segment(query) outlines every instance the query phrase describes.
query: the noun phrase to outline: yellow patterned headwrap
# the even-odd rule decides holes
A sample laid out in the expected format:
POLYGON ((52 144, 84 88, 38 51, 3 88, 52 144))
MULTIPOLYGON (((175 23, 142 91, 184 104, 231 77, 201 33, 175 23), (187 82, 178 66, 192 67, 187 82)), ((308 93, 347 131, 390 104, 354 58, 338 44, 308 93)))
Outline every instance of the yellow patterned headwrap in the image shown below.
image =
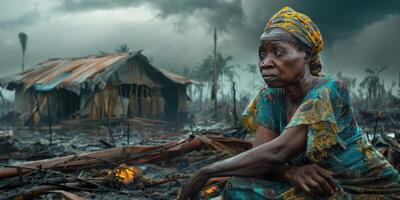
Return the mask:
POLYGON ((315 23, 307 16, 303 14, 296 11, 289 7, 284 7, 271 18, 268 22, 264 30, 264 33, 267 29, 274 28, 281 28, 285 30, 290 33, 305 44, 311 48, 312 52, 310 67, 311 74, 316 75, 320 75, 322 66, 319 54, 324 45, 321 33, 315 23))

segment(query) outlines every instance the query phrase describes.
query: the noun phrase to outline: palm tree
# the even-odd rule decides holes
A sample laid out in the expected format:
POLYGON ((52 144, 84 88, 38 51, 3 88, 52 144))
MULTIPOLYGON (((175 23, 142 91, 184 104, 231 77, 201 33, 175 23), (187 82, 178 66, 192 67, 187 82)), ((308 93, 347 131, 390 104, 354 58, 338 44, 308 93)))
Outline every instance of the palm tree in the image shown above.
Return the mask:
POLYGON ((203 94, 205 90, 204 89, 205 87, 210 85, 211 80, 213 73, 214 58, 210 55, 207 56, 209 57, 204 58, 201 63, 198 64, 195 68, 192 73, 194 78, 202 83, 202 85, 200 85, 197 87, 198 93, 199 91, 200 108, 202 107, 203 94))
POLYGON ((0 98, 4 104, 4 95, 3 97, 1 86, 0 89, 0 98))
POLYGON ((235 76, 238 77, 239 77, 236 71, 234 69, 238 66, 236 65, 229 65, 229 64, 233 59, 234 58, 230 55, 229 55, 225 57, 220 53, 218 53, 217 56, 218 71, 217 72, 217 81, 219 77, 220 79, 220 84, 222 95, 223 93, 223 80, 224 76, 228 78, 232 84, 233 81, 235 76))
POLYGON ((355 78, 353 78, 342 75, 342 73, 343 72, 339 71, 336 76, 339 80, 343 81, 347 86, 349 90, 350 94, 351 94, 353 99, 357 98, 357 93, 356 93, 351 89, 354 89, 355 88, 357 79, 355 78))
POLYGON ((388 93, 390 94, 388 94, 391 100, 392 99, 394 98, 393 92, 393 89, 396 85, 397 84, 396 81, 392 81, 390 89, 388 89, 388 93))
MULTIPOLYGON (((212 55, 208 55, 207 57, 203 59, 201 63, 198 64, 192 74, 195 79, 201 82, 208 87, 204 88, 210 90, 211 90, 213 73, 214 71, 214 67, 215 61, 213 56, 212 55)), ((224 86, 223 85, 222 82, 224 77, 228 78, 230 82, 233 82, 234 78, 239 76, 235 70, 234 69, 238 66, 236 65, 231 65, 230 63, 233 59, 233 57, 229 55, 230 56, 224 56, 220 53, 218 53, 217 56, 218 69, 217 74, 217 80, 220 80, 220 87, 224 86)), ((203 87, 198 89, 202 91, 202 92, 205 91, 203 87)), ((201 99, 203 95, 201 93, 200 97, 201 99)))
POLYGON ((4 115, 2 114, 6 112, 2 111, 5 110, 2 108, 5 108, 6 104, 5 106, 5 101, 3 95, 2 94, 2 90, 0 87, 0 117, 1 117, 4 115))
POLYGON ((26 33, 22 32, 21 31, 18 35, 22 50, 22 70, 23 72, 25 65, 24 67, 25 56, 26 46, 27 48, 28 37, 26 33))
MULTIPOLYGON (((188 66, 185 66, 181 72, 181 74, 185 77, 192 78, 193 73, 189 68, 188 66)), ((189 93, 189 96, 192 97, 193 95, 193 87, 195 87, 191 84, 189 85, 188 85, 187 89, 189 93)))
POLYGON ((125 43, 123 44, 122 44, 115 49, 116 52, 119 53, 128 53, 130 50, 129 46, 125 43))
POLYGON ((250 73, 251 74, 252 74, 253 78, 252 85, 254 89, 256 85, 256 77, 258 72, 257 68, 258 70, 258 68, 257 64, 248 64, 246 68, 244 70, 250 73))
MULTIPOLYGON (((7 102, 5 96, 3 94, 3 90, 0 86, 0 107, 3 106, 5 108, 7 102)), ((0 116, 2 114, 0 111, 0 116)), ((1 108, 0 110, 2 110, 1 108)))
POLYGON ((368 101, 369 101, 374 104, 376 103, 377 98, 383 87, 383 86, 380 82, 379 74, 389 67, 387 65, 380 68, 375 68, 371 69, 369 68, 365 69, 365 71, 367 74, 367 75, 361 83, 359 84, 361 88, 365 88, 367 91, 367 108, 368 106, 368 101))
POLYGON ((356 78, 353 78, 342 75, 342 73, 343 72, 339 71, 336 76, 337 76, 338 79, 344 81, 349 88, 354 88, 356 85, 356 78))
POLYGON ((239 74, 233 69, 238 68, 241 66, 239 65, 228 65, 224 67, 222 71, 223 71, 224 76, 231 82, 229 83, 233 83, 234 81, 235 76, 236 78, 240 78, 239 74))

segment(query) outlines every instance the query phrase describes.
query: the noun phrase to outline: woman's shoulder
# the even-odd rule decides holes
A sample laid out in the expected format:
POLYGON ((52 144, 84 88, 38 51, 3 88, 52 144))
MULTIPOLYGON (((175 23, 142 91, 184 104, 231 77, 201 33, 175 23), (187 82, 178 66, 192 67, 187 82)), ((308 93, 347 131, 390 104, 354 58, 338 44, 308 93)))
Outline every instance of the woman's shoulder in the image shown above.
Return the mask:
POLYGON ((317 84, 313 87, 317 89, 319 88, 328 87, 333 88, 345 83, 343 80, 337 78, 337 77, 329 75, 328 75, 321 77, 317 84))
POLYGON ((258 92, 250 101, 248 105, 243 114, 244 115, 254 115, 254 116, 261 110, 267 110, 264 108, 279 104, 279 100, 280 101, 282 96, 282 92, 283 92, 281 88, 271 88, 267 86, 261 88, 258 92))
MULTIPOLYGON (((276 119, 276 112, 282 108, 282 98, 281 100, 282 94, 283 89, 279 88, 271 88, 266 86, 260 90, 250 102, 245 110, 242 115, 242 125, 252 132, 255 132, 258 125, 261 125, 275 130, 278 126, 278 122, 276 119)), ((278 113, 284 113, 283 111, 278 113)))
POLYGON ((282 88, 273 88, 266 86, 265 86, 258 92, 257 97, 258 99, 263 101, 274 102, 280 100, 281 96, 282 98, 283 92, 284 92, 282 88))
POLYGON ((330 96, 335 96, 339 95, 341 96, 346 95, 344 96, 348 95, 348 90, 347 85, 345 81, 337 78, 333 76, 323 76, 325 77, 321 77, 320 81, 313 87, 312 92, 317 95, 319 94, 328 92, 330 96))

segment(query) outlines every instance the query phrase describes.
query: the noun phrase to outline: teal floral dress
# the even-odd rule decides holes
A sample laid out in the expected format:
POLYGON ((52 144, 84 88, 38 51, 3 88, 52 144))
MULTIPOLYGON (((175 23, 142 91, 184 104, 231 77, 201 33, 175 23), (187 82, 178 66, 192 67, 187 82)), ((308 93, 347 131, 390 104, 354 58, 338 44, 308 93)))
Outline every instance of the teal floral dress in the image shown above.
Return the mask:
MULTIPOLYGON (((243 124, 251 131, 255 132, 257 126, 261 125, 281 133, 287 128, 302 125, 308 125, 306 150, 289 162, 292 165, 303 165, 315 163, 336 173, 335 179, 339 187, 339 191, 333 195, 327 196, 321 199, 400 199, 400 176, 396 169, 390 165, 380 153, 372 147, 355 121, 347 87, 343 82, 331 77, 323 77, 308 93, 290 121, 286 123, 285 110, 285 91, 280 88, 264 88, 250 103, 243 115, 243 124)), ((223 197, 225 199, 313 199, 297 189, 290 182, 274 181, 263 178, 248 178, 232 177, 225 186, 223 197)))

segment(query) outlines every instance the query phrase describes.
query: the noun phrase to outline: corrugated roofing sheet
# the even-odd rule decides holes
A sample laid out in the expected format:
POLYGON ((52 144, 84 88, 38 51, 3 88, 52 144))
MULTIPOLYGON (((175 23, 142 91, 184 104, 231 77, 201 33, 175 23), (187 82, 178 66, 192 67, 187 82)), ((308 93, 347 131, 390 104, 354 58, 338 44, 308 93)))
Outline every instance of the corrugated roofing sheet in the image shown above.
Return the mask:
MULTIPOLYGON (((33 87, 38 91, 49 91, 56 88, 64 88, 79 93, 84 82, 92 84, 92 86, 107 81, 97 79, 108 79, 109 75, 117 69, 130 58, 140 54, 141 53, 133 54, 124 53, 122 54, 109 54, 102 56, 91 56, 76 58, 61 58, 49 59, 36 65, 31 68, 12 76, 5 77, 0 80, 0 84, 4 86, 11 83, 18 84, 23 84, 25 89, 33 87)), ((190 84, 192 83, 197 84, 198 82, 189 79, 164 70, 153 68, 159 71, 170 80, 178 84, 190 84)))
POLYGON ((125 54, 111 54, 103 56, 92 56, 77 58, 65 58, 49 59, 34 66, 9 78, 5 78, 0 81, 3 84, 15 83, 18 84, 24 84, 25 90, 33 86, 34 86, 36 90, 43 91, 47 91, 55 88, 59 88, 71 86, 78 86, 85 81, 89 80, 97 74, 102 73, 106 68, 113 67, 119 67, 118 63, 127 59, 131 55, 125 54))
POLYGON ((167 70, 163 69, 159 69, 161 72, 162 73, 171 80, 176 83, 181 84, 187 85, 188 84, 201 84, 201 83, 194 80, 192 80, 183 76, 178 75, 171 72, 167 70))

